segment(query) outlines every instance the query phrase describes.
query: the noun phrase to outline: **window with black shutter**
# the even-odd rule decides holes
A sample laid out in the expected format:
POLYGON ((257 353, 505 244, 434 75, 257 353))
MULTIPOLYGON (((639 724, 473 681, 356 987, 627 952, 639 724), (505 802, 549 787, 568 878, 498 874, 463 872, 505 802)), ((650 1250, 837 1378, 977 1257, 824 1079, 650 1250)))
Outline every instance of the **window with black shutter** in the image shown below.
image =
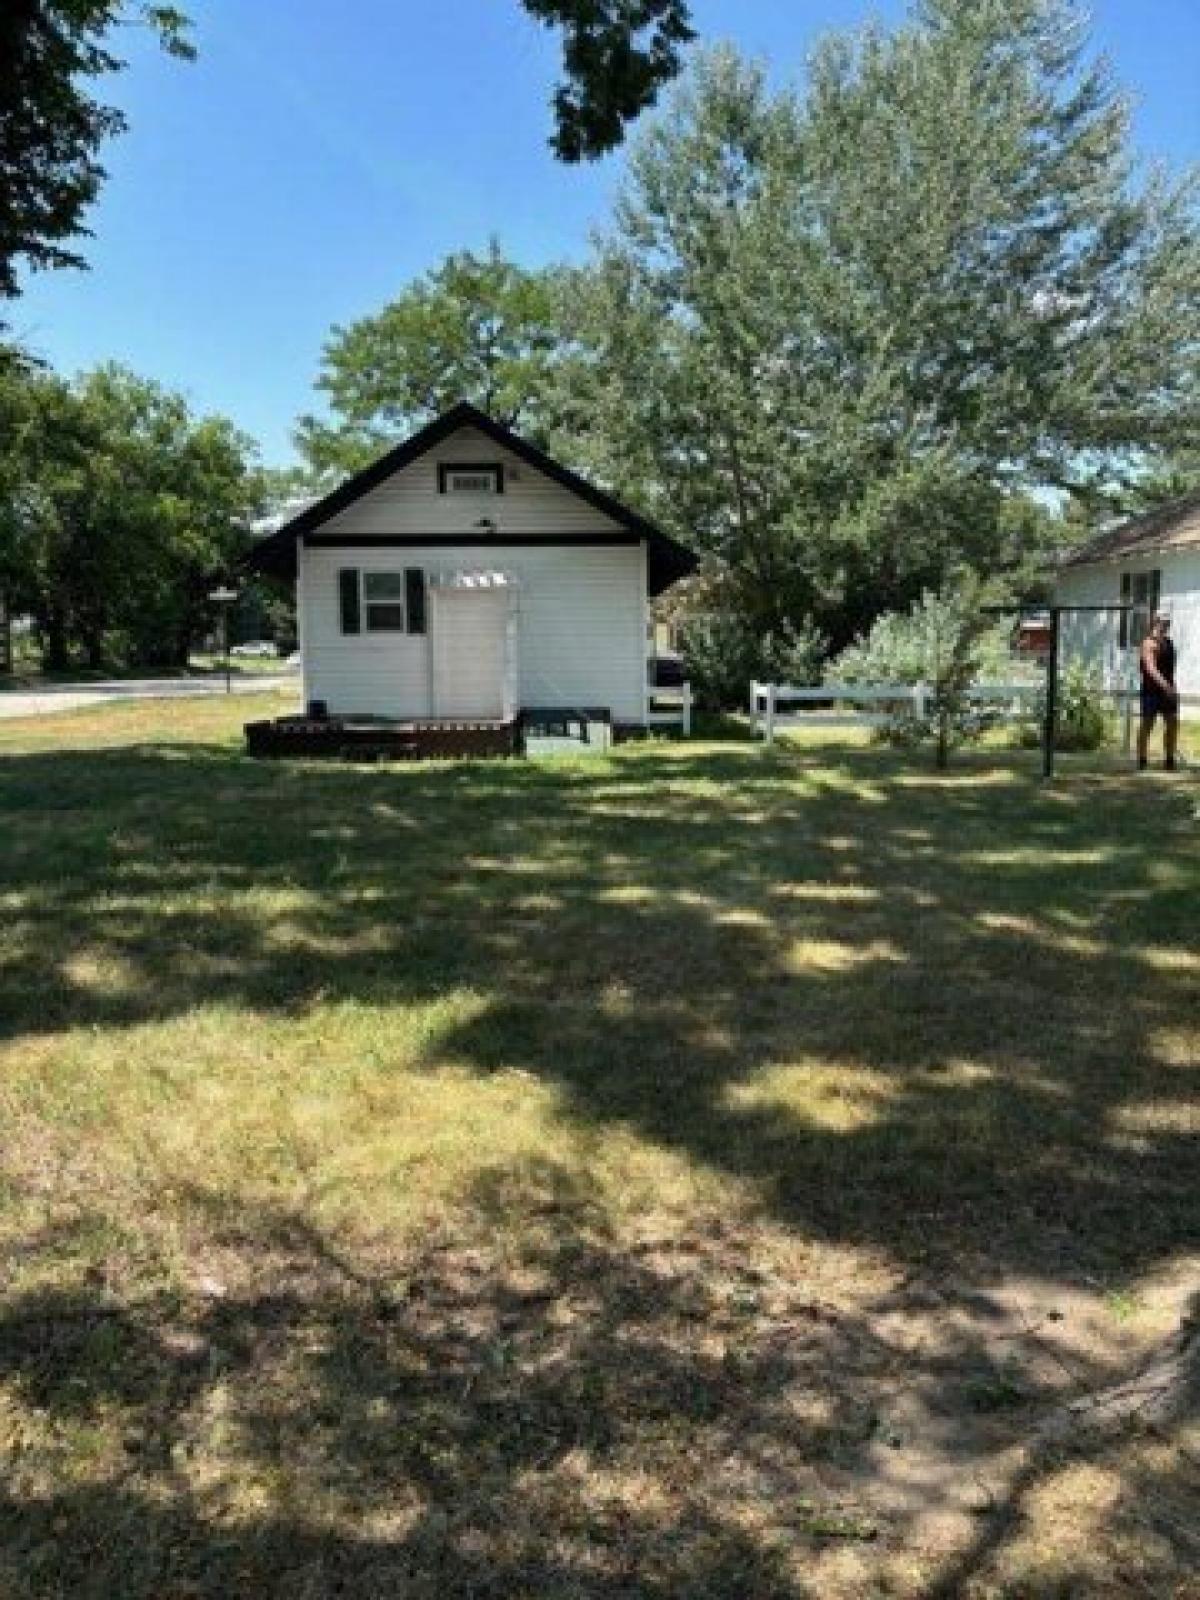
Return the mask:
POLYGON ((341 633, 346 634, 359 634, 361 630, 360 574, 357 568, 344 568, 339 570, 339 592, 341 633))
POLYGON ((404 575, 408 633, 414 635, 423 635, 427 632, 426 617, 426 587, 424 570, 419 568, 407 568, 404 575))

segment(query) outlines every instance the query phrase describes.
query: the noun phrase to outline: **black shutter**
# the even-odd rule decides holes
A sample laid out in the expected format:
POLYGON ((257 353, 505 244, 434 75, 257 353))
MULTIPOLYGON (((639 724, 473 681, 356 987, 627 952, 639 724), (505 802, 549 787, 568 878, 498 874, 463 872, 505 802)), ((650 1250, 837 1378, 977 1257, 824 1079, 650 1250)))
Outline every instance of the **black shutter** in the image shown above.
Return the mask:
POLYGON ((424 570, 419 568, 407 568, 405 572, 405 597, 407 620, 407 633, 417 635, 426 634, 426 587, 424 570))
POLYGON ((339 569, 339 593, 341 630, 343 634, 357 634, 361 632, 361 614, 359 570, 354 568, 339 569))

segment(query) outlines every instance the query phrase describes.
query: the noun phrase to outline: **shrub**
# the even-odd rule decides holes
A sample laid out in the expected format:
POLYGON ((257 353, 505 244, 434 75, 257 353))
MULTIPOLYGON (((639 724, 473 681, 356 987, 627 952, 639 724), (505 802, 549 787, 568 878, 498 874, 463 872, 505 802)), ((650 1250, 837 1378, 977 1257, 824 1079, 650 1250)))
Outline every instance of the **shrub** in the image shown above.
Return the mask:
POLYGON ((681 628, 681 648, 687 674, 699 703, 712 709, 740 708, 746 705, 752 680, 799 684, 817 682, 824 648, 822 638, 806 625, 786 624, 777 632, 760 632, 749 618, 733 611, 690 619, 681 628))
POLYGON ((907 612, 889 612, 879 617, 867 635, 845 649, 827 668, 824 681, 848 684, 894 683, 903 685, 934 684, 964 624, 970 621, 972 636, 970 651, 972 682, 1008 682, 1013 673, 1008 622, 992 623, 980 615, 979 607, 986 602, 975 592, 966 601, 951 588, 940 592, 927 591, 907 612))
MULTIPOLYGON (((1058 689, 1055 746, 1056 750, 1083 752, 1097 750, 1108 742, 1112 726, 1111 706, 1100 678, 1080 660, 1068 662, 1059 679, 1058 689)), ((1030 718, 1021 728, 1021 742, 1028 747, 1042 742, 1045 714, 1045 691, 1043 687, 1035 698, 1030 718)))
POLYGON ((883 725, 882 738, 909 747, 933 742, 938 768, 947 766, 950 748, 978 739, 996 720, 997 711, 972 702, 967 692, 986 677, 1002 678, 1008 657, 1008 629, 990 620, 984 606, 996 598, 994 591, 971 573, 959 573, 939 591, 926 591, 907 613, 888 613, 878 619, 867 636, 853 644, 831 663, 825 675, 828 683, 888 683, 929 686, 928 716, 918 719, 908 707, 897 712, 883 725))

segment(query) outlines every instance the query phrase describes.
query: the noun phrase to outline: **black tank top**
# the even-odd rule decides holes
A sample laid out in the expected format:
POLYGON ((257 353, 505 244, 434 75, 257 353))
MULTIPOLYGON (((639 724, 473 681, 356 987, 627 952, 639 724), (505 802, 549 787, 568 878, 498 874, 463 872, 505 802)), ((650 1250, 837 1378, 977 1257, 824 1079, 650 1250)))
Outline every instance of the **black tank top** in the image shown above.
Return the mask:
MULTIPOLYGON (((1174 685, 1176 652, 1173 641, 1169 637, 1153 641, 1155 652, 1155 663, 1160 674, 1169 684, 1174 685)), ((1145 664, 1139 656, 1139 668, 1144 682, 1148 677, 1145 664)))

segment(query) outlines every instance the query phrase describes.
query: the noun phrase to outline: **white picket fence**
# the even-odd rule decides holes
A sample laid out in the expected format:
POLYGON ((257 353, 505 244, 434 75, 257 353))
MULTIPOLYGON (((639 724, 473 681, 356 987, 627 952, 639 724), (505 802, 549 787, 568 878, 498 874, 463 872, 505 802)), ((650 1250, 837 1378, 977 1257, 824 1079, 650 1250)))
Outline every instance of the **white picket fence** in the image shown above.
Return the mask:
MULTIPOLYGON (((923 721, 928 715, 932 691, 928 685, 834 685, 798 686, 753 682, 751 686, 751 738, 762 736, 766 743, 772 743, 778 728, 821 725, 869 727, 882 726, 897 709, 909 709, 914 717, 923 721), (806 710, 781 709, 781 702, 789 707, 806 706, 817 708, 806 710), (846 706, 876 707, 880 710, 845 710, 846 706)), ((1018 718, 1028 714, 1039 685, 1025 684, 981 685, 968 691, 968 698, 977 704, 994 704, 1001 716, 1018 718)))
POLYGON ((677 686, 655 686, 647 689, 646 720, 648 728, 671 727, 680 729, 684 738, 690 737, 692 728, 692 715, 693 705, 691 685, 687 680, 677 686))

